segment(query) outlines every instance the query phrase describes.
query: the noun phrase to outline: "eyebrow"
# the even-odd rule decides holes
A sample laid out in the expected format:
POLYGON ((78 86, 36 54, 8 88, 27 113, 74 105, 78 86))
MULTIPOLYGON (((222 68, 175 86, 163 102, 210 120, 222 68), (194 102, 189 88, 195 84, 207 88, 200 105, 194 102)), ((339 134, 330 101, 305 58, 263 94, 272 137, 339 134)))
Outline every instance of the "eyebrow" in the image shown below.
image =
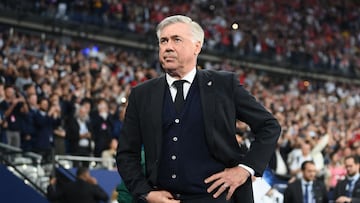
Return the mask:
POLYGON ((169 37, 161 37, 160 40, 163 39, 167 39, 171 38, 171 39, 179 37, 180 38, 184 38, 179 35, 173 35, 169 37))

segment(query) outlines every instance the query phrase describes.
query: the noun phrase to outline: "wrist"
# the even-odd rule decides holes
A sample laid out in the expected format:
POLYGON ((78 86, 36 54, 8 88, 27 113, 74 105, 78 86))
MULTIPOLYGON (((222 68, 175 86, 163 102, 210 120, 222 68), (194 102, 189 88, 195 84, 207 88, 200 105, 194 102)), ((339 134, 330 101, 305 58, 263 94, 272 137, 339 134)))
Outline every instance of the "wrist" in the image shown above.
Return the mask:
POLYGON ((239 164, 238 166, 244 169, 249 173, 249 177, 255 175, 255 171, 251 168, 243 164, 239 164))

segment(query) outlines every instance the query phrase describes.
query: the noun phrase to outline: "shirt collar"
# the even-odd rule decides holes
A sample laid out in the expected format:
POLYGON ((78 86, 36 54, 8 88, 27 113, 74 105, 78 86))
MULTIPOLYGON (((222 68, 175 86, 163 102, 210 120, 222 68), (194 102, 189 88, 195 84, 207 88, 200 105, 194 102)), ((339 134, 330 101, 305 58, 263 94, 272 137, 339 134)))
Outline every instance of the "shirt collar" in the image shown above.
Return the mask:
POLYGON ((350 177, 348 175, 347 179, 352 181, 357 180, 359 179, 360 175, 359 173, 355 174, 354 176, 350 177))
MULTIPOLYGON (((194 67, 193 69, 182 78, 180 79, 183 80, 184 80, 191 84, 192 84, 193 81, 195 77, 196 73, 196 68, 194 67)), ((170 76, 167 72, 166 74, 166 80, 169 86, 170 87, 171 87, 174 81, 179 80, 175 78, 170 76)))
POLYGON ((313 181, 307 181, 303 179, 301 179, 301 182, 304 187, 306 184, 311 185, 313 184, 313 181))

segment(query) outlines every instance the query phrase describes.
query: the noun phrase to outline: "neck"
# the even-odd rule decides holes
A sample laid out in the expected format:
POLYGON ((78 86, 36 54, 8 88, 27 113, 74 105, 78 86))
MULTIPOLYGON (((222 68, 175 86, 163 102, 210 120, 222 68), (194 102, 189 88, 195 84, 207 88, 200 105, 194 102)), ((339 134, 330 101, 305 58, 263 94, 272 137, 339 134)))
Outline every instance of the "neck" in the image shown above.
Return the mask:
POLYGON ((184 68, 172 70, 171 69, 169 70, 170 69, 165 70, 167 74, 168 74, 172 77, 179 80, 183 78, 192 71, 195 66, 194 64, 193 66, 190 67, 192 68, 184 68))
POLYGON ((172 71, 171 70, 169 71, 170 70, 166 71, 170 76, 178 80, 182 79, 187 73, 180 73, 177 71, 176 70, 172 71))
POLYGON ((348 177, 351 178, 355 177, 355 176, 359 173, 357 173, 350 175, 349 173, 348 177))
POLYGON ((313 180, 308 180, 304 179, 302 180, 306 183, 311 183, 312 181, 313 180))

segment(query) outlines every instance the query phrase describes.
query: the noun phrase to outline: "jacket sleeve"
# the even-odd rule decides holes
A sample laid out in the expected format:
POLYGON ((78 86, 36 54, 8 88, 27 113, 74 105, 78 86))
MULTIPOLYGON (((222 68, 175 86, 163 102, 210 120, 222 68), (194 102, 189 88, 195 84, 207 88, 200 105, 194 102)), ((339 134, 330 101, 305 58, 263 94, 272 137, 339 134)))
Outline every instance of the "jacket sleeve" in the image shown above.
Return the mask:
POLYGON ((137 197, 143 194, 149 193, 152 189, 145 177, 141 164, 141 156, 142 140, 141 135, 139 113, 138 113, 136 97, 136 88, 132 90, 130 95, 123 126, 119 139, 117 152, 116 159, 117 163, 118 171, 127 188, 134 197, 137 197))
POLYGON ((97 200, 101 200, 105 202, 107 202, 109 198, 106 192, 98 185, 94 185, 94 195, 97 200))
POLYGON ((249 151, 246 155, 243 164, 251 168, 255 171, 255 176, 261 176, 267 165, 275 149, 277 142, 279 135, 280 137, 281 128, 278 122, 270 112, 261 104, 239 83, 238 79, 234 76, 233 81, 234 93, 234 97, 236 112, 236 118, 246 123, 250 127, 252 132, 255 136, 255 140, 251 144, 249 151))
POLYGON ((288 184, 288 187, 285 189, 284 194, 284 201, 282 202, 287 203, 292 203, 294 202, 293 198, 293 194, 291 189, 291 185, 290 188, 288 184))
POLYGON ((48 185, 47 189, 47 193, 46 195, 48 200, 52 202, 55 202, 61 200, 62 195, 63 197, 62 191, 58 188, 60 187, 54 186, 50 184, 51 185, 48 185))

